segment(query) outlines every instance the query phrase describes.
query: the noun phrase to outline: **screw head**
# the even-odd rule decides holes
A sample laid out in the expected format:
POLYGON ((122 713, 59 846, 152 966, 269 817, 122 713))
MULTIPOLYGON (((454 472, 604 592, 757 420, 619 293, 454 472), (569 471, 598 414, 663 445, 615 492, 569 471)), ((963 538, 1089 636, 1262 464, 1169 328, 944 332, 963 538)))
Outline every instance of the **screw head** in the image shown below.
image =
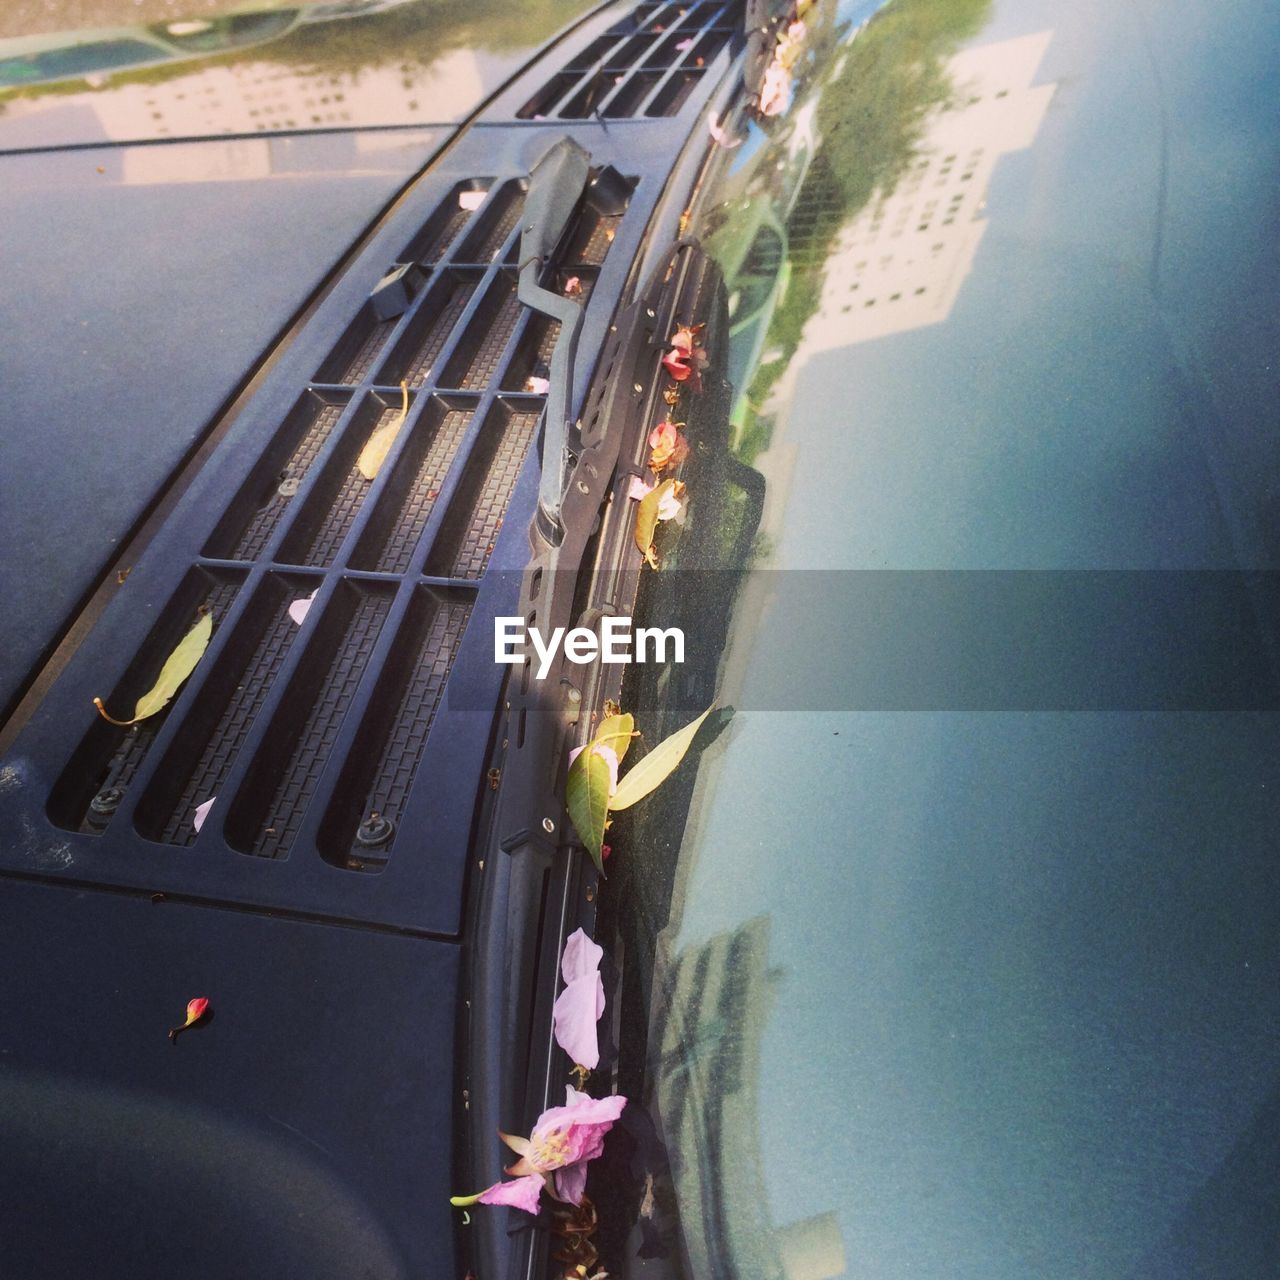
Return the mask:
POLYGON ((379 813, 373 812, 358 826, 356 834, 356 842, 363 847, 376 847, 386 844, 394 833, 394 823, 379 813))
POLYGON ((123 799, 124 793, 122 789, 114 786, 109 786, 99 791, 92 799, 89 806, 90 814, 97 817, 106 818, 112 815, 118 808, 123 799))

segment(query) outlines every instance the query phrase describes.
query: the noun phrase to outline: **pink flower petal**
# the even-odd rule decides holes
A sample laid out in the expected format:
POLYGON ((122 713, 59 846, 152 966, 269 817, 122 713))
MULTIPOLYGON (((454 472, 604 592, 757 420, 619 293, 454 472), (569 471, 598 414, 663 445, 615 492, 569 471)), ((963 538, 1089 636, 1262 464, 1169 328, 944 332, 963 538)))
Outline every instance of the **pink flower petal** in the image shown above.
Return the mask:
POLYGON ((525 386, 525 391, 536 394, 546 394, 549 390, 550 384, 549 379, 536 376, 530 376, 526 379, 525 386))
POLYGON ((479 1195, 479 1203, 512 1206, 534 1215, 538 1214, 541 1191, 544 1185, 542 1177, 536 1173, 510 1181, 498 1182, 479 1195))
POLYGON ((474 211, 482 205, 488 194, 487 190, 464 190, 458 194, 458 204, 461 209, 468 211, 474 211))
POLYGON ((593 1070, 599 1063, 597 1023, 603 1008, 603 986, 599 974, 577 978, 567 984, 555 1002, 553 1009, 553 1024, 555 1039, 574 1064, 593 1070))
POLYGON ((585 1160, 555 1171, 556 1192, 559 1198, 573 1205, 579 1205, 585 1192, 588 1164, 585 1160))
POLYGON ((693 38, 687 38, 678 42, 673 46, 675 51, 683 52, 693 47, 694 42, 693 38))
POLYGON ((648 484, 639 476, 632 476, 627 493, 627 497, 638 501, 643 499, 648 493, 652 491, 653 486, 648 484))
POLYGON ((717 144, 727 149, 731 149, 740 145, 743 141, 742 137, 731 138, 721 125, 716 115, 712 114, 709 118, 708 125, 710 135, 717 144))
POLYGON ((191 824, 198 834, 206 819, 211 808, 215 802, 216 797, 211 797, 195 807, 191 824))
POLYGON ((597 1023, 604 1011, 605 997, 599 970, 604 951, 579 928, 567 940, 561 966, 566 986, 556 1001, 553 1010, 553 1024, 556 1041, 575 1064, 594 1070, 599 1061, 597 1023))
POLYGON ((300 626, 304 621, 314 600, 318 589, 314 591, 307 597, 293 601, 288 608, 288 615, 293 622, 300 626))
POLYGON ((666 521, 674 519, 680 516, 684 507, 684 502, 669 489, 660 500, 657 513, 659 521, 666 521))

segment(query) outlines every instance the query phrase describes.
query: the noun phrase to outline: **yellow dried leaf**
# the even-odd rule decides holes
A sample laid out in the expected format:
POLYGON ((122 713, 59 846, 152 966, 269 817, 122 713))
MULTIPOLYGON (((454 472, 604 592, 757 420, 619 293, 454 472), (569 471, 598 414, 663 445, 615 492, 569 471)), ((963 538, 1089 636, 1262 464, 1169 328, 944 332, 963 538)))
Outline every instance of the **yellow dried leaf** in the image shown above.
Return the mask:
POLYGON ((651 490, 639 503, 636 515, 635 534, 635 542, 648 564, 656 570, 659 566, 653 542, 659 518, 659 509, 663 498, 673 491, 676 481, 668 479, 651 490))
POLYGON ((391 422, 376 429, 370 436, 357 460, 357 467, 361 475, 368 480, 375 479, 392 446, 407 418, 409 399, 407 381, 402 381, 400 385, 402 392, 402 405, 399 415, 391 422))
POLYGON ((132 725, 157 713, 168 704, 195 668, 207 648, 212 632, 212 616, 205 611, 175 648, 165 662, 153 687, 138 700, 133 718, 128 720, 117 720, 108 714, 100 698, 94 698, 94 704, 103 718, 116 725, 123 726, 132 725))

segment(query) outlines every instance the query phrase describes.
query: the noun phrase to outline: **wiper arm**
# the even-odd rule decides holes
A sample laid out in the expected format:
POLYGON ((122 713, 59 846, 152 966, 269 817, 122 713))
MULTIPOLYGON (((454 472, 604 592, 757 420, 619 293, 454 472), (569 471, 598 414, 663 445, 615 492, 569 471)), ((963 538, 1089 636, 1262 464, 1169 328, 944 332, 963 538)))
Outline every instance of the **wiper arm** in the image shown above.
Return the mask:
POLYGON ((543 533, 555 544, 562 535, 560 511, 570 462, 569 449, 574 367, 583 312, 582 304, 542 286, 543 269, 552 258, 582 198, 601 214, 617 214, 624 211, 630 186, 608 165, 592 177, 589 153, 566 136, 554 144, 531 170, 520 242, 520 266, 517 296, 523 305, 560 323, 551 361, 544 428, 538 514, 543 533))

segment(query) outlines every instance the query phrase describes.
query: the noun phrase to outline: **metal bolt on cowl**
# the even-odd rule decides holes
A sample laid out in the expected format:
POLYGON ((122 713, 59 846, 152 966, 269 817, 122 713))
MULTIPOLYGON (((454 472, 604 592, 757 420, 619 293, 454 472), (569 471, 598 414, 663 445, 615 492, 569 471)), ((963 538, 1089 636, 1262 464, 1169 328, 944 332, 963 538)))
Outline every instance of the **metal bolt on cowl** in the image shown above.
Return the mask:
POLYGON ((124 792, 120 787, 109 786, 99 791, 90 801, 87 818, 90 822, 97 825, 104 825, 117 810, 124 797, 124 792))
POLYGON ((394 823, 379 812, 373 811, 359 826, 356 833, 356 842, 363 847, 370 848, 382 846, 389 842, 395 832, 394 823))

